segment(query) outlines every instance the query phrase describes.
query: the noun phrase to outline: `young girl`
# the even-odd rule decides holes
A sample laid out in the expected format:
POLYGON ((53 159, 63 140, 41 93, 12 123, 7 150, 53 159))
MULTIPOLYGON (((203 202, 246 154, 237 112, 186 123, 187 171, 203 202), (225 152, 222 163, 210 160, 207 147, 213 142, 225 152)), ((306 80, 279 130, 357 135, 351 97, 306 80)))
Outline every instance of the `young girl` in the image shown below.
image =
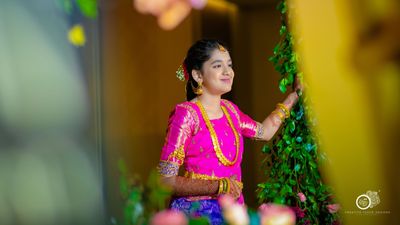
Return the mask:
MULTIPOLYGON (((177 72, 178 78, 187 82, 186 87, 187 101, 176 105, 169 118, 168 129, 158 168, 164 182, 173 188, 174 197, 171 202, 171 208, 183 211, 189 216, 206 216, 212 225, 223 224, 222 212, 217 199, 219 195, 228 194, 234 197, 238 203, 243 204, 241 164, 243 149, 243 137, 268 141, 273 137, 299 97, 296 92, 290 93, 283 103, 278 103, 277 108, 261 123, 255 121, 241 111, 236 105, 220 96, 230 91, 232 87, 234 76, 231 57, 226 47, 216 40, 199 40, 189 49, 183 64, 177 72), (184 166, 185 172, 183 176, 177 176, 180 165, 184 166)), ((298 84, 296 88, 302 88, 298 84)))

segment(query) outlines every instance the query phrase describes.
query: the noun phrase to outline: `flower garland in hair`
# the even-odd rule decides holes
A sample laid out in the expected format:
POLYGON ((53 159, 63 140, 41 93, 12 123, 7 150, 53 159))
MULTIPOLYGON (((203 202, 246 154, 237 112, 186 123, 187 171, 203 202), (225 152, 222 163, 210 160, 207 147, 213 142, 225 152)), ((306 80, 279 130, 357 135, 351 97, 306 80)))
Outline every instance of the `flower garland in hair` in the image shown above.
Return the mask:
POLYGON ((182 81, 188 81, 189 79, 189 75, 187 71, 186 67, 184 63, 182 63, 177 70, 176 73, 177 78, 182 81))

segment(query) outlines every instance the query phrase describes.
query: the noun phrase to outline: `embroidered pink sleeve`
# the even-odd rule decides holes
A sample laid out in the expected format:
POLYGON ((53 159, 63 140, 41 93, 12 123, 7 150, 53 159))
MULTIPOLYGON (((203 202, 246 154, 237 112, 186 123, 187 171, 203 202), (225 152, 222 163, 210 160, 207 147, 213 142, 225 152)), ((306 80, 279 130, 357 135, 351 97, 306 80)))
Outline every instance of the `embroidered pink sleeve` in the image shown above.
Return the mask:
POLYGON ((263 127, 261 123, 257 122, 251 118, 251 117, 244 113, 233 103, 227 100, 223 100, 228 108, 234 113, 238 120, 240 124, 241 132, 243 136, 250 138, 260 139, 263 135, 263 127))
POLYGON ((185 150, 193 134, 195 122, 192 114, 190 110, 188 105, 184 104, 178 104, 175 108, 171 113, 169 119, 167 133, 164 145, 161 152, 160 163, 159 161, 158 169, 159 173, 164 176, 174 176, 178 174, 179 166, 183 164, 185 156, 185 150))

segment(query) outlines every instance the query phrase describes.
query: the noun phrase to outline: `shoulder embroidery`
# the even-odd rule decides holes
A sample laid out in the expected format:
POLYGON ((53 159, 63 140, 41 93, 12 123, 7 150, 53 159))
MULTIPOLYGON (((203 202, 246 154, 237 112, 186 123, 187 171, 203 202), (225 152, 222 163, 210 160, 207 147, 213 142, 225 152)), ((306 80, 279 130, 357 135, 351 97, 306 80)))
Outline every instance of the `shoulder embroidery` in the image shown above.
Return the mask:
POLYGON ((184 146, 183 144, 182 146, 174 150, 168 157, 167 161, 169 161, 173 159, 174 158, 181 161, 182 163, 185 157, 184 146))
POLYGON ((158 165, 157 169, 160 175, 167 176, 167 177, 171 176, 175 176, 178 175, 179 169, 179 165, 173 162, 172 162, 161 160, 158 165))
POLYGON ((230 111, 234 114, 237 119, 237 122, 238 120, 240 127, 241 125, 240 117, 237 111, 232 104, 232 103, 227 100, 223 99, 222 100, 226 107, 228 107, 230 111))
POLYGON ((186 109, 191 113, 193 118, 195 122, 194 134, 196 134, 198 132, 199 128, 199 118, 197 113, 195 109, 191 106, 187 104, 180 104, 178 105, 186 109))

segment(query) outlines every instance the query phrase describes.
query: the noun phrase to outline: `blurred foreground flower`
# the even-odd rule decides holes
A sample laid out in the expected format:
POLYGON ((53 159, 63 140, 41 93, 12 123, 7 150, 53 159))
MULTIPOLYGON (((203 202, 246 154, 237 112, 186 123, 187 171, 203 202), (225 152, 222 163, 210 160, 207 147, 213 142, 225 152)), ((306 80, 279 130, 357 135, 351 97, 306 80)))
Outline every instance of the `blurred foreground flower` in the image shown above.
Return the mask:
POLYGON ((140 13, 145 14, 151 14, 157 17, 159 26, 163 29, 168 30, 172 30, 182 22, 189 14, 192 8, 201 9, 205 7, 207 0, 133 0, 133 5, 140 13))
POLYGON ((69 31, 68 34, 68 38, 71 44, 72 44, 75 46, 76 46, 80 47, 85 45, 86 40, 85 36, 84 29, 80 24, 76 24, 78 25, 74 25, 69 31))
POLYGON ((184 213, 174 210, 164 210, 155 214, 152 218, 150 222, 150 225, 187 225, 188 223, 188 221, 184 213))
POLYGON ((259 208, 258 210, 261 218, 261 225, 294 225, 296 221, 296 217, 294 212, 293 211, 293 210, 286 206, 274 204, 268 203, 270 204, 262 204, 259 208))
POLYGON ((224 195, 219 198, 219 202, 223 210, 223 215, 226 222, 231 225, 248 225, 249 223, 249 217, 247 213, 247 206, 236 203, 232 197, 228 195, 224 195))

